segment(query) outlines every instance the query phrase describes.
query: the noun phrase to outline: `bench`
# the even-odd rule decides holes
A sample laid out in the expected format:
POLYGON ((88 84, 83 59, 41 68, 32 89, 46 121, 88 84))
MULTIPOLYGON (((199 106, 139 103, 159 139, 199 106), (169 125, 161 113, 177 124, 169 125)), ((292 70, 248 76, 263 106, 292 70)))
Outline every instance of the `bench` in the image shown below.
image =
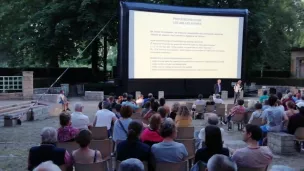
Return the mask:
POLYGON ((104 100, 104 92, 102 91, 85 91, 85 94, 84 99, 87 100, 102 101, 104 100))
POLYGON ((268 146, 272 151, 273 153, 277 154, 288 155, 292 155, 296 153, 296 150, 294 140, 295 139, 294 135, 286 134, 288 133, 278 132, 268 132, 267 135, 268 146))

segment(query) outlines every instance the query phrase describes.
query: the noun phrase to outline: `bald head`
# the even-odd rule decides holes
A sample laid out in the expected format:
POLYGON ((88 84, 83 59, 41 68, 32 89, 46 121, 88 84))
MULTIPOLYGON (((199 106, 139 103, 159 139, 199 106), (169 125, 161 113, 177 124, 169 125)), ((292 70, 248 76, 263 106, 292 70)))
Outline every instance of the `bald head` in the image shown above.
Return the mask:
POLYGON ((237 167, 236 163, 235 163, 230 159, 226 156, 218 154, 214 155, 208 160, 207 166, 207 170, 210 171, 237 171, 237 167))
POLYGON ((212 115, 211 113, 208 117, 208 124, 213 125, 217 125, 219 121, 219 119, 217 115, 212 113, 212 115))
POLYGON ((44 162, 37 166, 33 171, 61 171, 61 169, 51 161, 46 161, 48 162, 44 162))

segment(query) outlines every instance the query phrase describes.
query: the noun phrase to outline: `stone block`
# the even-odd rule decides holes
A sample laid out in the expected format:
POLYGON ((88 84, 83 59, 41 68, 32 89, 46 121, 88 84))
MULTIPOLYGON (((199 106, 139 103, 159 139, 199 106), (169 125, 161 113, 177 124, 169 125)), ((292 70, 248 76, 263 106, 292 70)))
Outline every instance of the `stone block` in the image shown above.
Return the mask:
POLYGON ((294 143, 294 136, 286 133, 278 132, 268 132, 267 137, 268 142, 268 146, 272 151, 273 153, 287 155, 295 154, 296 150, 294 143))
POLYGON ((221 98, 224 99, 228 99, 228 91, 222 91, 221 94, 221 98))
POLYGON ((87 100, 93 100, 100 101, 104 100, 104 92, 102 91, 85 91, 85 95, 84 99, 87 100))
POLYGON ((43 101, 48 102, 58 103, 59 99, 59 94, 34 94, 33 99, 35 100, 39 100, 43 101), (41 98, 39 97, 42 96, 41 98))

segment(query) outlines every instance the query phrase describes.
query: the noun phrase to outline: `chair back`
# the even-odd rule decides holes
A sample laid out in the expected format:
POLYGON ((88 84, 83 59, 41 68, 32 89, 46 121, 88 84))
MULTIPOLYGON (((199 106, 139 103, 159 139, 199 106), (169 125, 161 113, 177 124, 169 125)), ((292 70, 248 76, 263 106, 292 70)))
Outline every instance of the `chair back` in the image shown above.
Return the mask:
POLYGON ((253 118, 253 120, 251 122, 252 125, 255 125, 259 126, 263 125, 262 122, 262 118, 253 118))
POLYGON ((226 106, 225 104, 215 104, 216 109, 220 108, 224 108, 225 110, 226 106))
POLYGON ((227 112, 228 114, 231 109, 232 108, 236 105, 234 104, 227 104, 227 112))
POLYGON ((216 108, 216 109, 215 113, 220 117, 225 117, 225 108, 216 108))
POLYGON ((108 132, 107 127, 92 127, 91 129, 92 135, 92 139, 95 140, 103 140, 108 139, 108 132))
POLYGON ((194 158, 195 154, 195 139, 176 139, 175 141, 183 144, 185 147, 188 153, 188 157, 186 158, 190 159, 194 158))
POLYGON ((206 113, 213 112, 214 112, 215 108, 215 106, 213 105, 206 105, 206 113))
POLYGON ((106 159, 111 158, 112 147, 112 143, 111 140, 107 139, 105 140, 92 140, 89 146, 92 149, 100 151, 100 152, 102 156, 102 158, 106 160, 106 159))
POLYGON ((79 147, 79 145, 75 142, 59 142, 61 143, 57 143, 57 147, 66 149, 69 153, 70 154, 72 154, 73 151, 78 149, 79 147))
MULTIPOLYGON (((144 161, 143 160, 144 170, 144 171, 148 171, 149 170, 148 167, 148 162, 144 161)), ((116 171, 119 171, 120 167, 121 161, 118 161, 117 159, 116 164, 116 168, 115 166, 116 171)))
POLYGON ((194 137, 194 127, 177 127, 177 139, 193 139, 194 137))
POLYGON ((244 102, 244 107, 246 107, 247 109, 249 101, 247 100, 245 101, 244 102))
POLYGON ((76 163, 74 164, 75 168, 75 171, 107 171, 107 164, 104 160, 104 162, 101 162, 89 164, 82 164, 76 163))
POLYGON ((196 113, 200 113, 200 114, 204 113, 205 106, 203 105, 196 105, 195 111, 196 113))
POLYGON ((238 171, 267 171, 267 167, 259 168, 252 168, 242 167, 238 167, 238 171))
POLYGON ((294 134, 297 139, 302 140, 304 141, 304 127, 300 127, 296 129, 295 134, 294 134))
POLYGON ((186 171, 187 169, 187 161, 182 161, 184 162, 176 163, 161 162, 157 162, 156 164, 156 168, 155 171, 186 171))
POLYGON ((242 114, 235 114, 232 118, 231 120, 236 123, 243 122, 244 118, 244 115, 242 114))
POLYGON ((192 109, 193 103, 191 102, 186 102, 186 106, 190 112, 192 109))
POLYGON ((142 119, 143 117, 142 118, 141 113, 133 113, 131 116, 132 119, 137 119, 135 120, 139 119, 142 119))

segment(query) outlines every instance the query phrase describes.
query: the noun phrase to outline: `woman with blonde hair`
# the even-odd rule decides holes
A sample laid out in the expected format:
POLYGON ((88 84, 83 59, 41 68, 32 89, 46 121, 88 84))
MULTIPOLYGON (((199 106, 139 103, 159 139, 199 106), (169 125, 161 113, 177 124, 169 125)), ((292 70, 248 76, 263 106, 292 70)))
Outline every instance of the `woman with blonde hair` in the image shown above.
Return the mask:
POLYGON ((185 104, 183 104, 180 106, 175 119, 175 123, 177 127, 188 127, 192 125, 192 117, 191 113, 185 104))

